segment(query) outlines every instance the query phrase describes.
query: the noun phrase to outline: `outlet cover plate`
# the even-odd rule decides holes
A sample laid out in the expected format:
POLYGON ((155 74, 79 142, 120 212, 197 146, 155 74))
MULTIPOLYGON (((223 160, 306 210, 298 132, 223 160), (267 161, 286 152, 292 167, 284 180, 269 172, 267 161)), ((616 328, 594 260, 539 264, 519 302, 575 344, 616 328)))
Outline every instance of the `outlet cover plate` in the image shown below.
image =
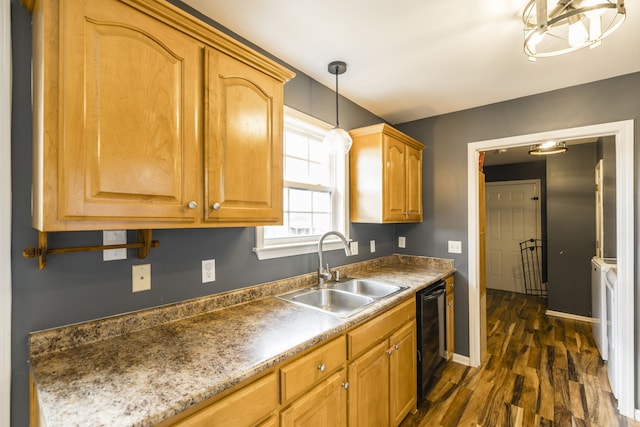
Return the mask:
MULTIPOLYGON (((127 244, 127 234, 126 230, 103 230, 103 245, 127 244)), ((127 249, 122 248, 120 249, 115 249, 103 250, 103 261, 107 261, 127 259, 127 249)))
POLYGON ((202 260, 202 283, 207 283, 216 281, 215 274, 215 259, 208 260, 202 260))
POLYGON ((359 251, 358 250, 358 242, 356 241, 351 241, 350 244, 351 255, 358 255, 359 251))
POLYGON ((398 247, 401 248, 405 248, 406 246, 406 238, 404 236, 400 236, 399 238, 398 236, 398 247))
POLYGON ((448 241, 448 252, 451 253, 461 254, 462 252, 462 246, 461 241, 448 241))
POLYGON ((375 240, 371 240, 370 243, 370 251, 371 253, 375 253, 376 249, 375 242, 375 240))
POLYGON ((149 290, 151 289, 151 264, 143 264, 139 265, 132 265, 132 292, 137 292, 149 290))

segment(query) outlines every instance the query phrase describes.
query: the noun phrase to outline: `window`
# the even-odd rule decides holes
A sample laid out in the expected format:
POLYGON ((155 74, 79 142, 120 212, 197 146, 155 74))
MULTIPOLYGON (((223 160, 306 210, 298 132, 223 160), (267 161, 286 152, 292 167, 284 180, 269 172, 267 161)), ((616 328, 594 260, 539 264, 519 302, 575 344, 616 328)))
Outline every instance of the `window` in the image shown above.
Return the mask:
MULTIPOLYGON (((283 154, 284 174, 283 203, 283 225, 256 227, 256 246, 255 251, 259 259, 267 259, 316 252, 318 239, 324 233, 331 230, 338 230, 348 238, 346 164, 346 156, 330 153, 322 143, 323 136, 332 126, 319 120, 285 106, 283 154)), ((338 249, 342 247, 338 240, 326 240, 324 249, 338 249)))

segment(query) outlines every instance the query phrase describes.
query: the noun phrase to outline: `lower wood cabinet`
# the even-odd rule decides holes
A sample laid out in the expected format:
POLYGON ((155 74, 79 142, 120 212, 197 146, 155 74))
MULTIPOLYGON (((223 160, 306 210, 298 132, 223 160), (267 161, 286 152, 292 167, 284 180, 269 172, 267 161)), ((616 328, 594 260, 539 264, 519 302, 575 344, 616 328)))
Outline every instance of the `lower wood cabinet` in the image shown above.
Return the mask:
POLYGON ((347 427, 347 394, 346 371, 341 369, 295 401, 287 408, 280 413, 280 427, 321 426, 347 427))
POLYGON ((277 426, 277 418, 274 413, 278 408, 278 383, 276 374, 272 373, 250 384, 224 398, 185 418, 172 425, 180 427, 206 427, 214 425, 229 426, 277 426))
POLYGON ((348 365, 349 399, 349 426, 397 426, 416 405, 416 342, 415 319, 415 299, 412 298, 349 332, 348 336, 350 361, 348 365))
POLYGON ((250 427, 311 427, 322 426, 341 427, 352 426, 375 427, 397 426, 416 405, 416 362, 415 298, 411 298, 360 325, 329 341, 316 346, 304 354, 282 364, 270 373, 215 402, 177 421, 161 424, 185 427, 196 427, 212 425, 250 427))

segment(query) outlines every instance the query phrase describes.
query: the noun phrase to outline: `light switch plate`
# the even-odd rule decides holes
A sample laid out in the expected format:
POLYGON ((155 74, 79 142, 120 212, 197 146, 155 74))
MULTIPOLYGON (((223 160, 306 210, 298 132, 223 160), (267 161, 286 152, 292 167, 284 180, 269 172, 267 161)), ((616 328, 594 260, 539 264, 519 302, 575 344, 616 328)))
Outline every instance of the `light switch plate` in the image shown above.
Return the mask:
POLYGON ((448 241, 448 252, 450 253, 454 253, 461 254, 462 252, 462 248, 461 241, 448 241))
POLYGON ((375 240, 371 240, 370 243, 370 252, 373 253, 376 251, 375 240))
MULTIPOLYGON (((126 230, 103 230, 103 245, 127 244, 127 234, 126 230)), ((119 249, 115 249, 103 250, 103 261, 108 261, 126 259, 127 257, 127 249, 123 248, 119 249)))
POLYGON ((401 248, 405 248, 406 246, 406 238, 404 236, 400 236, 398 239, 398 247, 401 248))
POLYGON ((358 255, 358 242, 356 241, 352 241, 350 242, 350 246, 351 254, 354 255, 358 255))
POLYGON ((132 292, 146 291, 151 289, 151 264, 143 264, 139 265, 132 265, 132 292))
POLYGON ((202 260, 202 283, 207 283, 216 281, 215 272, 215 259, 208 260, 202 260))

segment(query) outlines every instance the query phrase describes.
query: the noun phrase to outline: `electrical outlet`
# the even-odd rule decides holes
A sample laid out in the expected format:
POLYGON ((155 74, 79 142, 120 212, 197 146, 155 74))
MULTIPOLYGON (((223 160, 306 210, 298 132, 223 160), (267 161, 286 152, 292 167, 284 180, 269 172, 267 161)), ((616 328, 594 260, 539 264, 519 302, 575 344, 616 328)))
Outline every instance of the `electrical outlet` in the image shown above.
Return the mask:
POLYGON ((398 247, 401 248, 405 248, 406 246, 406 238, 404 236, 400 236, 398 239, 398 247))
POLYGON ((202 260, 202 283, 207 283, 216 281, 215 274, 215 259, 208 260, 202 260))
POLYGON ((144 264, 140 265, 132 265, 132 292, 136 292, 143 291, 151 289, 151 264, 144 264))
POLYGON ((448 241, 448 252, 450 253, 454 253, 461 254, 462 250, 461 241, 448 241))
POLYGON ((350 246, 351 254, 354 255, 358 255, 358 242, 356 241, 352 241, 350 242, 350 246))
MULTIPOLYGON (((127 234, 126 230, 113 230, 109 231, 105 230, 103 232, 103 245, 107 245, 126 244, 127 234)), ((108 261, 126 259, 127 257, 127 249, 123 248, 115 249, 103 250, 103 261, 108 261)))
POLYGON ((376 251, 375 242, 375 240, 371 240, 370 243, 370 252, 373 253, 376 251))

